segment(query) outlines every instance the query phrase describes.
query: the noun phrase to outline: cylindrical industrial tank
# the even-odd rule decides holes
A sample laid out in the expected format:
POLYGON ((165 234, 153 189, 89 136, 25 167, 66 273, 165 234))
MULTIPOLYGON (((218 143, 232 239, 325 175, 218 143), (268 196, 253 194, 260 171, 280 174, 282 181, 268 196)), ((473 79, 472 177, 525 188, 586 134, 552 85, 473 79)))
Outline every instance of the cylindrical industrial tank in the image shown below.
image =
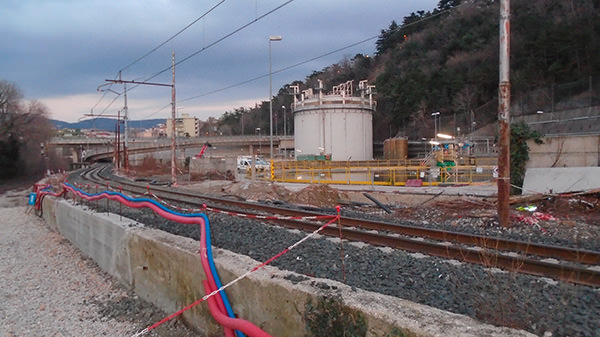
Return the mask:
POLYGON ((400 138, 396 138, 396 159, 400 159, 404 160, 407 159, 408 155, 408 139, 404 137, 400 138))
POLYGON ((383 151, 384 159, 389 160, 387 159, 391 159, 390 152, 390 139, 385 139, 383 143, 383 151))
POLYGON ((408 158, 408 139, 405 137, 396 137, 394 138, 390 138, 385 140, 383 144, 384 159, 403 159, 403 160, 408 158))
POLYGON ((393 159, 399 159, 400 144, 399 139, 400 138, 393 138, 393 159))
POLYGON ((295 147, 298 154, 304 155, 315 154, 331 154, 331 160, 337 161, 356 160, 373 160, 373 145, 372 116, 376 105, 367 98, 362 97, 343 97, 339 95, 321 95, 323 96, 306 99, 297 104, 294 111, 295 147))

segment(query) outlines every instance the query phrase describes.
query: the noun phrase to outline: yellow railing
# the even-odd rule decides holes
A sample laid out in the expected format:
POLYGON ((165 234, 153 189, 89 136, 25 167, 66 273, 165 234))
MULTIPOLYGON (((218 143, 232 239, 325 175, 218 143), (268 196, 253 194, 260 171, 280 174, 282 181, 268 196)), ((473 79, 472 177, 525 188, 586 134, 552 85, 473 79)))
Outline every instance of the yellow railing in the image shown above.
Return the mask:
POLYGON ((477 182, 488 181, 492 179, 495 165, 480 164, 472 160, 470 162, 458 161, 457 166, 447 167, 428 166, 425 162, 418 160, 391 160, 381 161, 376 160, 372 161, 353 161, 343 162, 315 161, 276 161, 272 163, 271 180, 281 182, 320 183, 328 184, 371 185, 404 186, 410 180, 420 180, 423 185, 456 184, 471 184, 477 182))

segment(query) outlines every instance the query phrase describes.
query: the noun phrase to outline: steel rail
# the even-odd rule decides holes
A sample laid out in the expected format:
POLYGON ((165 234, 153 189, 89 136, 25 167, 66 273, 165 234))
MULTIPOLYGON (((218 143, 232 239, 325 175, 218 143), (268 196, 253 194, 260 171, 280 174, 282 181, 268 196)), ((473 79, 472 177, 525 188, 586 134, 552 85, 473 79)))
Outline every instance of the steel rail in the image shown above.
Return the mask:
MULTIPOLYGON (((595 287, 600 286, 600 271, 572 265, 564 265, 532 259, 521 256, 513 256, 501 254, 495 251, 477 250, 455 245, 449 245, 403 237, 398 237, 354 230, 341 227, 344 239, 355 241, 362 241, 374 245, 394 248, 414 252, 481 265, 490 268, 494 267, 509 271, 556 279, 568 282, 595 287)), ((320 225, 292 220, 277 220, 276 223, 292 229, 301 229, 307 231, 315 230, 320 225)), ((320 233, 327 236, 338 237, 340 232, 334 227, 327 227, 320 233)))
MULTIPOLYGON (((536 244, 451 232, 363 220, 354 218, 342 217, 341 222, 343 239, 366 242, 370 244, 389 247, 477 264, 487 267, 495 267, 510 271, 551 278, 578 284, 596 287, 600 286, 600 271, 576 265, 567 265, 532 259, 523 255, 515 256, 500 253, 499 250, 514 251, 527 255, 535 255, 539 257, 554 257, 564 261, 597 264, 600 259, 599 252, 536 244), (434 242, 411 238, 386 235, 353 229, 354 228, 391 232, 405 235, 444 241, 448 243, 434 242), (477 249, 451 244, 450 242, 473 245, 482 249, 477 249)), ((166 200, 201 206, 207 201, 247 209, 284 215, 304 216, 323 215, 315 212, 289 209, 267 205, 238 201, 165 188, 153 185, 152 190, 166 200)), ((289 220, 277 220, 276 223, 287 227, 309 231, 315 230, 319 225, 313 223, 287 219, 289 220)), ((129 186, 123 190, 142 194, 147 190, 138 183, 118 179, 120 184, 129 186)), ((339 237, 339 230, 334 227, 330 227, 321 232, 325 235, 339 237)), ((94 172, 96 182, 106 181, 108 177, 92 169, 88 172, 94 172)))
MULTIPOLYGON (((434 240, 451 242, 469 245, 475 245, 482 248, 504 251, 517 252, 528 255, 534 255, 544 258, 554 258, 566 261, 578 263, 596 265, 600 265, 600 252, 594 251, 555 246, 512 240, 427 228, 398 224, 394 224, 378 221, 360 219, 342 216, 341 221, 344 226, 356 227, 368 230, 386 231, 402 235, 420 237, 434 240)), ((310 211, 284 208, 275 206, 222 198, 180 190, 176 191, 158 186, 152 186, 153 190, 169 194, 173 201, 193 203, 189 198, 199 198, 216 203, 271 213, 294 216, 308 216, 321 215, 321 213, 310 211)), ((139 184, 132 183, 127 181, 121 181, 122 183, 139 188, 139 184)))

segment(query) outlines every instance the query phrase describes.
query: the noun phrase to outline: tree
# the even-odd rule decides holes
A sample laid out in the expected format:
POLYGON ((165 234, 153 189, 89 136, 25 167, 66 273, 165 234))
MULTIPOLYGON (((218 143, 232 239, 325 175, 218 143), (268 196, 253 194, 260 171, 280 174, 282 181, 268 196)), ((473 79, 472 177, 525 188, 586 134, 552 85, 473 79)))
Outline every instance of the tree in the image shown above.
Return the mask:
POLYGON ((3 115, 16 112, 18 108, 20 102, 23 98, 23 95, 20 89, 13 83, 9 82, 5 80, 0 80, 0 114, 4 114, 3 115))
POLYGON ((394 37, 398 32, 399 26, 394 20, 392 22, 387 30, 381 30, 381 34, 376 42, 376 55, 381 55, 391 48, 395 47, 395 41, 394 37))
MULTIPOLYGON (((273 100, 273 107, 289 106, 292 98, 288 91, 290 85, 298 85, 301 91, 317 87, 320 80, 326 93, 331 91, 332 86, 351 80, 356 84, 360 80, 367 79, 376 85, 377 117, 373 120, 376 139, 408 129, 407 135, 419 138, 431 129, 423 122, 423 130, 418 129, 418 113, 437 111, 457 117, 455 127, 470 131, 476 116, 479 126, 496 120, 498 89, 498 24, 499 2, 492 0, 439 0, 436 9, 412 12, 399 24, 394 21, 382 30, 377 40, 375 58, 359 54, 313 72, 302 81, 295 81, 280 90, 273 100)), ((544 106, 534 100, 536 93, 545 92, 564 83, 600 78, 600 30, 600 0, 563 1, 559 0, 514 0, 511 6, 511 79, 513 108, 518 103, 532 112, 544 106)), ((265 111, 264 102, 248 110, 244 123, 247 131, 259 127, 264 131, 268 125, 268 105, 265 111)), ((584 86, 584 91, 570 91, 566 98, 548 94, 547 102, 557 103, 566 100, 578 99, 578 95, 589 95, 589 86, 584 86)), ((595 98, 599 86, 593 86, 595 98)), ((231 123, 242 124, 232 118, 231 123)))
MULTIPOLYGON (((531 130, 528 124, 522 121, 511 125, 510 150, 510 180, 512 185, 522 187, 527 163, 529 159, 529 152, 530 148, 527 144, 527 140, 532 139, 538 144, 543 144, 542 136, 539 132, 531 130)), ((520 194, 520 190, 516 188, 512 188, 513 194, 520 194)))
POLYGON ((40 153, 40 144, 44 144, 52 135, 52 125, 46 117, 48 111, 44 105, 36 101, 25 102, 21 91, 15 84, 4 80, 0 80, 0 163, 0 179, 9 179, 43 172, 45 158, 40 153))
POLYGON ((461 4, 461 0, 440 0, 438 4, 438 9, 441 10, 447 10, 455 7, 461 4))

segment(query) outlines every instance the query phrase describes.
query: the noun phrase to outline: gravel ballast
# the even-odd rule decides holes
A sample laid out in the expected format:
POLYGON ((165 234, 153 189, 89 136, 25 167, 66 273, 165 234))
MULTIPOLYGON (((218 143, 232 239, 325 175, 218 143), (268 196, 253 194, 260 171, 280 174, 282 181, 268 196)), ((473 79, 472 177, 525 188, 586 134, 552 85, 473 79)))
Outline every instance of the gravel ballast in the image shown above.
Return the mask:
MULTIPOLYGON (((47 228, 41 219, 33 215, 34 212, 23 206, 26 202, 27 191, 16 192, 10 191, 0 197, 0 276, 2 274, 0 292, 0 337, 16 337, 55 336, 59 337, 80 336, 130 336, 164 317, 165 313, 153 307, 122 287, 108 275, 101 271, 93 261, 84 257, 63 237, 47 228)), ((153 331, 146 336, 171 336, 186 337, 197 336, 177 321, 173 322, 153 331)))
MULTIPOLYGON (((466 315, 491 324, 527 330, 541 336, 600 336, 600 293, 598 289, 574 285, 547 279, 489 269, 469 264, 390 249, 384 249, 358 243, 344 242, 346 285, 402 298, 452 312, 466 315)), ((256 221, 209 213, 214 246, 249 256, 258 261, 264 261, 304 237, 306 233, 285 229, 256 221)), ((272 265, 304 275, 343 281, 341 266, 339 239, 319 237, 307 241, 272 263, 272 265)), ((123 215, 153 228, 157 228, 175 234, 198 239, 198 232, 196 226, 183 225, 162 219, 149 210, 123 209, 123 215)), ((111 210, 118 210, 117 204, 111 204, 111 210)), ((102 209, 105 203, 101 202, 97 204, 102 209)))
MULTIPOLYGON (((548 279, 490 269, 464 263, 390 249, 383 249, 364 244, 344 242, 346 282, 349 286, 397 297, 456 313, 466 315, 487 323, 521 329, 546 337, 555 336, 600 336, 600 289, 569 284, 548 279)), ((285 248, 304 237, 306 233, 293 231, 252 220, 236 218, 226 215, 209 213, 212 229, 213 245, 237 253, 246 255, 258 261, 265 261, 285 248)), ((316 277, 343 281, 341 267, 339 239, 319 237, 307 241, 271 264, 283 270, 289 270, 310 277, 316 277)), ((473 233, 525 238, 530 242, 553 242, 555 235, 539 235, 539 230, 531 226, 508 232, 499 230, 493 221, 482 227, 476 220, 450 224, 433 222, 422 224, 427 227, 459 230, 473 233)), ((171 222, 159 217, 149 210, 128 209, 123 206, 122 215, 149 226, 198 240, 197 226, 184 225, 171 222)), ((580 236, 566 233, 564 238, 573 237, 573 246, 581 248, 580 236)), ((93 207, 97 204, 103 212, 107 203, 102 201, 87 204, 93 207)), ((583 247, 594 250, 597 246, 597 240, 588 240, 592 243, 583 247)), ((120 208, 117 203, 110 202, 110 210, 118 212, 120 208)), ((556 227, 556 234, 563 233, 565 228, 556 227)), ((289 276, 290 282, 298 282, 297 278, 289 276)), ((579 227, 571 227, 577 232, 579 227)))

